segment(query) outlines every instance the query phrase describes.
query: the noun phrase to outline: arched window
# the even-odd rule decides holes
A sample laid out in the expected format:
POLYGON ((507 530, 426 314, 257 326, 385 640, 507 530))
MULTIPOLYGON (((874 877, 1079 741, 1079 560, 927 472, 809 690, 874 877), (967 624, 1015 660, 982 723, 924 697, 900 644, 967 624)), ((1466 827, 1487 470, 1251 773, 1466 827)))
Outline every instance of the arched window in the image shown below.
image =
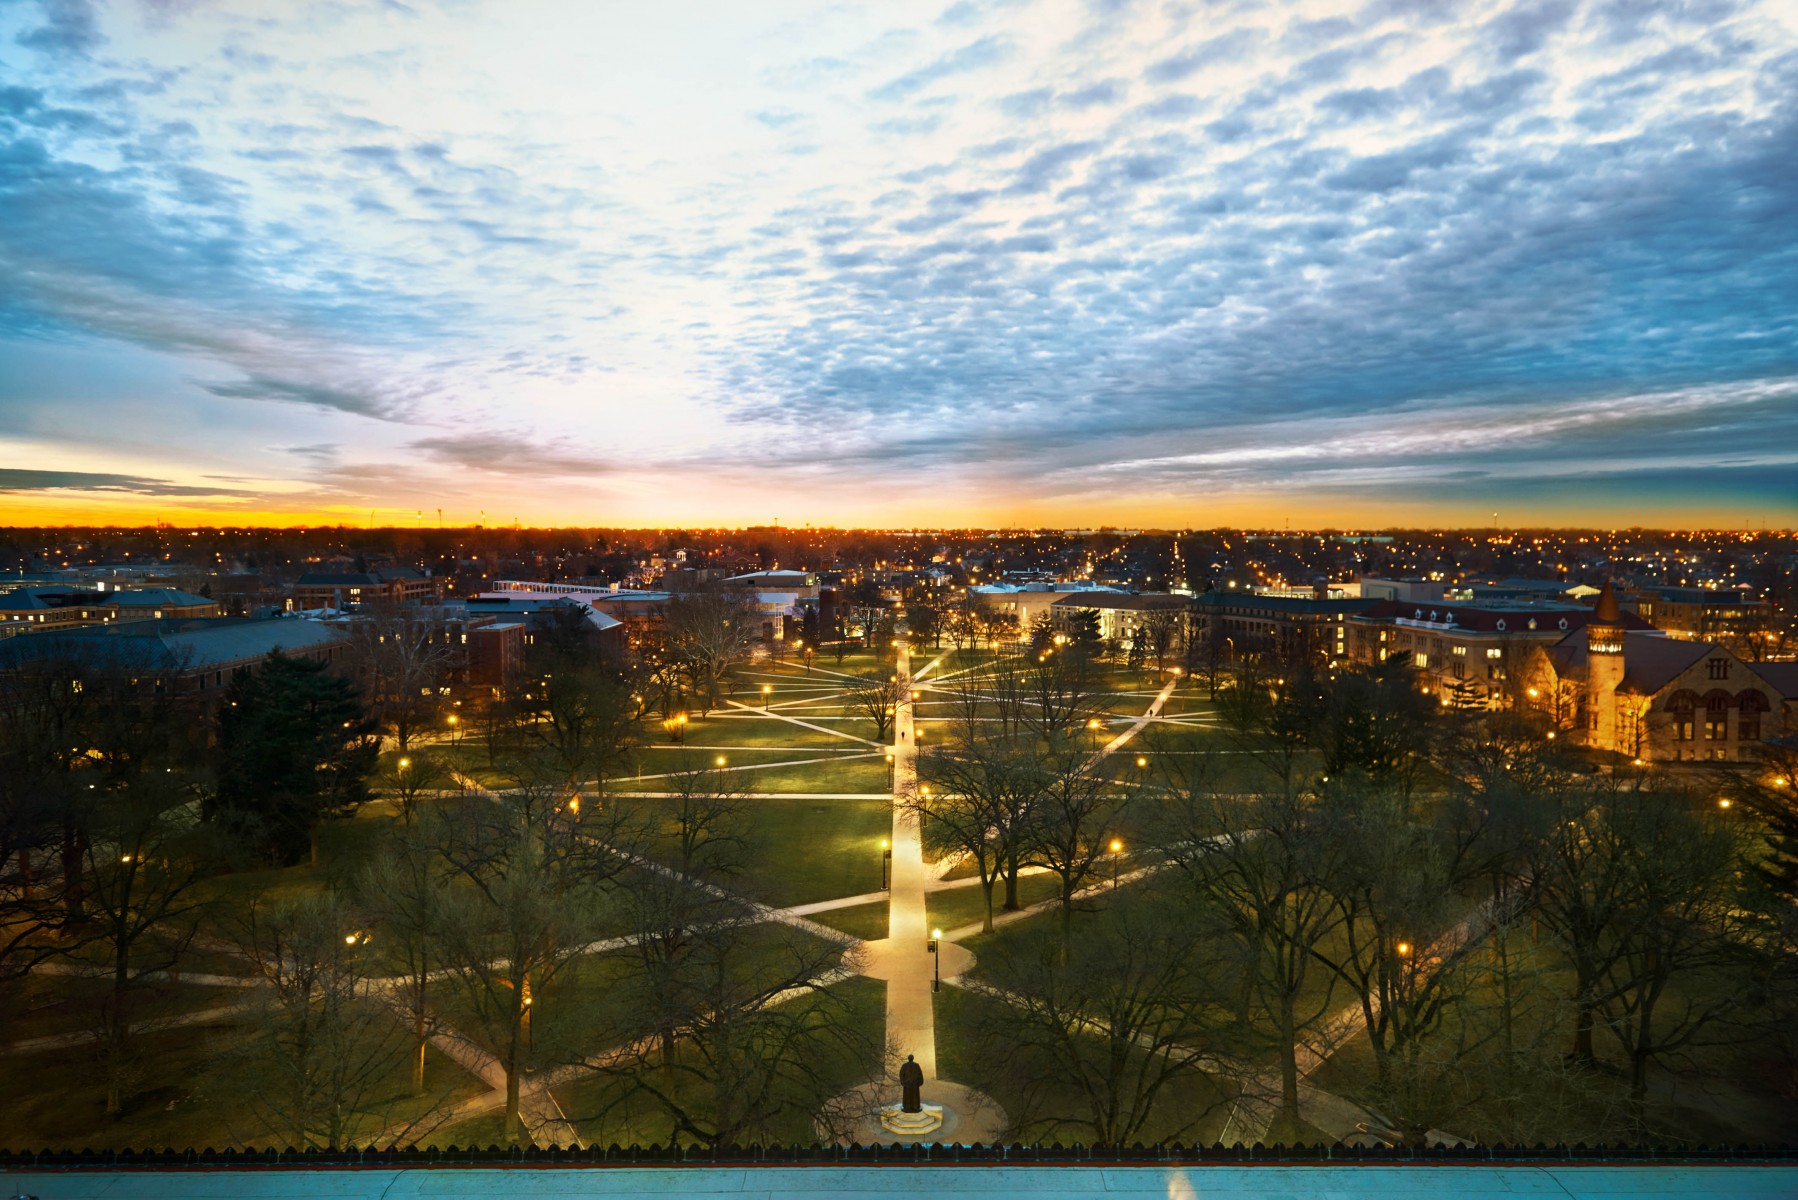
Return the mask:
POLYGON ((1706 695, 1704 704, 1705 710, 1704 737, 1706 741, 1726 741, 1728 736, 1727 718, 1732 698, 1727 692, 1713 691, 1706 695))
POLYGON ((1676 742, 1689 742, 1694 740, 1694 712, 1698 697, 1690 690, 1682 690, 1667 698, 1666 707, 1672 718, 1673 737, 1676 742))
POLYGON ((1743 742, 1758 741, 1762 735, 1762 714, 1770 710, 1770 704, 1760 691, 1748 690, 1737 695, 1738 719, 1738 740, 1743 742))

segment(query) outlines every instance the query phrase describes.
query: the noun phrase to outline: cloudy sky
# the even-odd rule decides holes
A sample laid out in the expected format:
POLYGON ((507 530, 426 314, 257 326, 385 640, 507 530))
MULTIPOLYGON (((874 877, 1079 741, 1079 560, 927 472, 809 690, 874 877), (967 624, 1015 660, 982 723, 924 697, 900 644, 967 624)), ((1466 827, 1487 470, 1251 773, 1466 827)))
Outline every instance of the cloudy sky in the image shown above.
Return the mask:
POLYGON ((0 0, 0 520, 318 521, 595 523, 1143 524, 1618 523, 1798 524, 1798 8, 1787 0, 1026 0, 940 4, 741 0, 0 0))

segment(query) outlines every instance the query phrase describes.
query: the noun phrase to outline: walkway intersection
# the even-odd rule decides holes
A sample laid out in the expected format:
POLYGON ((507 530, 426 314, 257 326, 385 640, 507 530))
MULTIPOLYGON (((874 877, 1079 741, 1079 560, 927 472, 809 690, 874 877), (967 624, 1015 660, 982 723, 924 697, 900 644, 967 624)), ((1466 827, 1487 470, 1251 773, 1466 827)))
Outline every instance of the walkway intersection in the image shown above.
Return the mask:
MULTIPOLYGON (((823 985, 856 973, 886 983, 885 1077, 857 1089, 870 1109, 898 1100, 897 1069, 909 1054, 922 1067, 924 1101, 946 1108, 944 1127, 916 1141, 990 1142, 1007 1132, 1004 1114, 988 1098, 939 1074, 934 981, 961 987, 975 957, 957 942, 982 931, 978 922, 947 930, 933 940, 927 904, 928 893, 979 886, 976 879, 944 880, 954 860, 926 864, 913 798, 917 793, 918 693, 928 690, 949 693, 959 671, 937 673, 949 655, 939 655, 914 673, 909 647, 900 640, 895 670, 900 684, 890 747, 824 723, 781 710, 794 705, 728 703, 719 716, 773 719, 839 740, 844 748, 812 749, 819 757, 732 766, 728 770, 750 772, 830 760, 847 761, 892 753, 890 792, 757 792, 759 798, 860 801, 885 800, 890 806, 891 869, 889 890, 777 908, 733 895, 763 919, 788 924, 846 947, 842 967, 815 981, 823 985), (809 918, 831 911, 875 903, 888 902, 887 937, 866 942, 809 918)), ((505 1105, 505 1080, 495 1056, 440 1020, 431 1035, 434 1045, 490 1089, 457 1104, 447 1119, 456 1124, 505 1105)), ((538 1144, 578 1144, 575 1132, 550 1090, 578 1080, 585 1069, 575 1066, 536 1073, 523 1083, 520 1114, 538 1144)), ((1267 1094, 1269 1080, 1249 1078, 1226 1127, 1225 1141, 1257 1142, 1265 1133, 1274 1111, 1267 1094)), ((1368 1119, 1362 1109, 1305 1084, 1300 1098, 1306 1119, 1333 1136, 1351 1137, 1368 1119)), ((1095 762, 1121 750, 1151 724, 1199 724, 1192 717, 1163 716, 1179 677, 1157 690, 1139 715, 1113 719, 1123 727, 1095 753, 1095 762)), ((1355 1030, 1346 1011, 1319 1047, 1306 1047, 1307 1067, 1315 1067, 1355 1030)), ((61 1035, 0 1046, 0 1056, 78 1043, 83 1035, 61 1035)), ((169 1024, 207 1023, 240 1012, 244 1005, 230 1004, 172 1019, 169 1024)), ((1054 907, 1050 900, 997 916, 994 924, 1010 924, 1054 907)), ((870 1118, 857 1136, 864 1142, 897 1140, 870 1118)), ((833 697, 827 685, 850 676, 817 667, 826 695, 801 701, 808 706, 833 697)), ((633 943, 629 937, 596 942, 582 953, 616 951, 633 943)), ((218 976, 217 985, 244 988, 256 983, 250 976, 218 976)), ((1127 884, 1159 868, 1143 865, 1118 878, 1127 884)), ((397 979, 377 982, 399 1008, 397 979)), ((395 1127, 388 1138, 409 1141, 419 1131, 395 1127)), ((475 793, 488 793, 477 781, 460 776, 460 784, 475 793)), ((634 796, 663 797, 677 793, 632 789, 634 796)), ((214 983, 215 977, 186 975, 187 982, 214 983)))

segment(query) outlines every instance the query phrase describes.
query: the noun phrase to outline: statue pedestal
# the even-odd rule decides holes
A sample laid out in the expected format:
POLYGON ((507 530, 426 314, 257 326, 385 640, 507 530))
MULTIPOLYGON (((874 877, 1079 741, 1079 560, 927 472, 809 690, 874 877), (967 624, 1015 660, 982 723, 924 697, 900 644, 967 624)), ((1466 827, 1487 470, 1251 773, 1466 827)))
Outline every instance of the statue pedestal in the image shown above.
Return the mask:
POLYGON ((919 1112, 905 1112, 900 1105, 886 1105, 879 1110, 878 1119, 882 1128, 891 1133, 909 1137, 914 1137, 939 1130, 944 1125, 944 1109, 941 1105, 923 1104, 919 1112))

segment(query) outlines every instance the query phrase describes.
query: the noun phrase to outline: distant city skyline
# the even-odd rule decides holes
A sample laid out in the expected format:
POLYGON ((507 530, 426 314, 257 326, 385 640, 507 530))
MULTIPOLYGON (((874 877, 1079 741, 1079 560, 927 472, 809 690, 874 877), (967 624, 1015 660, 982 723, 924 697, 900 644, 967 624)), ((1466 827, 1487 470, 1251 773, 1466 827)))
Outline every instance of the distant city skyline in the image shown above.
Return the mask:
POLYGON ((1656 6, 1643 0, 1175 4, 1113 0, 921 5, 812 2, 296 6, 20 0, 0 12, 0 523, 377 524, 677 526, 1217 527, 1546 526, 1793 527, 1798 514, 1798 15, 1775 0, 1656 6))

